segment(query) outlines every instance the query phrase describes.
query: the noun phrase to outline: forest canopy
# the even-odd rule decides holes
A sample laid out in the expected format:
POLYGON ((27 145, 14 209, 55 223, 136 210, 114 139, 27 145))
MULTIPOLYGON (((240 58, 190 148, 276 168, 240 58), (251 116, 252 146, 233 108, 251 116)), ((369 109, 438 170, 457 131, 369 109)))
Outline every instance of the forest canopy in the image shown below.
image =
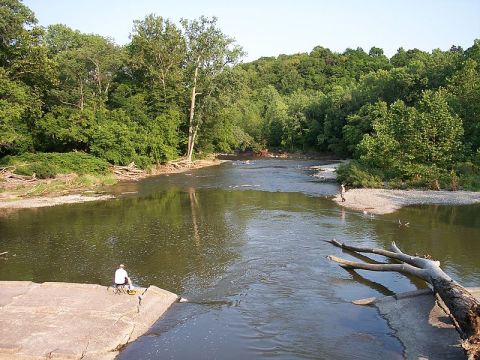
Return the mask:
POLYGON ((400 49, 389 59, 379 47, 347 49, 341 54, 317 45, 310 53, 261 58, 248 63, 240 63, 244 53, 241 47, 218 27, 217 18, 180 19, 176 21, 152 14, 134 22, 129 43, 121 47, 103 36, 83 33, 60 24, 43 27, 38 24, 32 11, 19 0, 2 0, 0 7, 0 163, 8 163, 12 157, 38 153, 84 153, 114 164, 124 165, 133 162, 144 168, 186 155, 189 159, 209 153, 269 149, 321 153, 355 159, 338 171, 340 179, 354 186, 419 186, 480 189, 480 41, 476 39, 468 50, 455 45, 446 51, 436 49, 430 52, 400 49))

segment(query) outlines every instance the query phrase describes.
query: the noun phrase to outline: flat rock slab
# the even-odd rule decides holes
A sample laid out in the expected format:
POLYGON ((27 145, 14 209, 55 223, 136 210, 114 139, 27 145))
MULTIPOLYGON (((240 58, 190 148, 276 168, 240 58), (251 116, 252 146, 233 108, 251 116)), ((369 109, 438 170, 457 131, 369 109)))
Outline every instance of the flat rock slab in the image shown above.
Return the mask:
POLYGON ((177 295, 154 286, 146 288, 136 288, 136 295, 117 294, 110 288, 93 284, 81 284, 46 282, 42 284, 18 281, 0 281, 0 359, 43 359, 47 358, 64 359, 113 359, 124 345, 133 341, 148 330, 177 299, 177 295))
MULTIPOLYGON (((441 359, 464 360, 466 357, 464 352, 460 345, 460 338, 455 328, 450 319, 441 308, 437 305, 432 291, 428 289, 385 297, 372 303, 378 308, 380 313, 388 322, 391 328, 395 331, 395 335, 402 343, 404 347, 404 355, 406 359, 441 359)), ((478 299, 480 299, 480 288, 468 289, 478 299)))

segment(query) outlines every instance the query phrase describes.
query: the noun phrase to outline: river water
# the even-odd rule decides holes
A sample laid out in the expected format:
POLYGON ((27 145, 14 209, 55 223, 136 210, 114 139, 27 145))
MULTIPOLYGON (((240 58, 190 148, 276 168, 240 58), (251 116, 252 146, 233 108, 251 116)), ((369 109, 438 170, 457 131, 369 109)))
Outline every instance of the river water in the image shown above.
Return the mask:
POLYGON ((124 263, 135 284, 142 286, 155 285, 186 297, 190 302, 175 304, 148 333, 126 348, 117 358, 124 360, 140 359, 403 359, 403 347, 386 322, 374 308, 352 305, 351 300, 388 295, 424 287, 421 282, 393 273, 348 272, 324 258, 330 254, 356 259, 323 241, 334 238, 360 246, 386 247, 394 240, 405 252, 426 253, 441 261, 447 273, 466 286, 477 286, 480 282, 480 206, 426 206, 405 208, 393 214, 373 217, 339 207, 328 198, 338 191, 338 185, 320 182, 308 168, 319 161, 258 160, 248 163, 234 162, 181 174, 149 178, 137 183, 121 184, 109 190, 118 196, 108 201, 23 210, 0 216, 0 251, 9 251, 8 260, 0 259, 0 280, 59 281, 110 284, 116 265, 124 263), (399 220, 410 223, 409 227, 397 225, 399 220))

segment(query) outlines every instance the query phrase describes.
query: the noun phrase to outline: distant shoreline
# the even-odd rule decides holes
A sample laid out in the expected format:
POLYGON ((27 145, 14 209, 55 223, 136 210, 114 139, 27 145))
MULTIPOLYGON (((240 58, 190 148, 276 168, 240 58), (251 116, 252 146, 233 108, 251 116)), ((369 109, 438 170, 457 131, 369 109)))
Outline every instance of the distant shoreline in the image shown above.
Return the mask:
MULTIPOLYGON (((46 207, 64 204, 68 204, 112 199, 114 195, 96 194, 91 194, 93 191, 87 188, 84 189, 66 190, 67 193, 60 194, 56 193, 51 194, 47 194, 43 196, 22 196, 14 192, 5 191, 1 193, 0 200, 0 215, 4 212, 8 212, 20 209, 46 207), (82 194, 88 191, 88 194, 82 194)), ((179 173, 201 168, 206 167, 220 165, 228 160, 210 159, 207 160, 197 160, 190 163, 186 162, 168 164, 159 166, 154 169, 151 174, 143 173, 135 178, 131 178, 119 175, 116 179, 120 182, 131 182, 153 176, 157 176, 167 174, 179 173)), ((35 182, 30 185, 35 187, 35 182)))
MULTIPOLYGON (((339 193, 332 199, 339 205, 349 209, 368 212, 374 214, 386 214, 394 212, 404 206, 425 204, 426 205, 438 204, 443 205, 464 205, 480 203, 480 192, 454 191, 412 190, 399 190, 362 188, 364 189, 349 189, 345 195, 346 201, 342 202, 339 193)), ((2 193, 0 197, 0 214, 20 209, 46 207, 55 205, 107 200, 115 197, 111 195, 86 193, 88 189, 76 189, 65 194, 49 194, 42 196, 29 197, 11 193, 7 191, 2 193)), ((209 159, 195 161, 189 164, 184 162, 164 165, 155 168, 151 174, 144 173, 137 179, 130 179, 125 177, 117 176, 117 180, 123 182, 130 182, 147 177, 178 173, 206 167, 219 165, 229 160, 209 159)))
POLYGON ((374 214, 385 214, 392 213, 404 206, 415 205, 466 205, 480 203, 480 192, 456 191, 411 190, 398 190, 376 189, 365 188, 363 189, 354 189, 348 190, 345 194, 346 201, 342 203, 340 194, 335 196, 333 200, 339 205, 349 209, 363 211, 374 214))

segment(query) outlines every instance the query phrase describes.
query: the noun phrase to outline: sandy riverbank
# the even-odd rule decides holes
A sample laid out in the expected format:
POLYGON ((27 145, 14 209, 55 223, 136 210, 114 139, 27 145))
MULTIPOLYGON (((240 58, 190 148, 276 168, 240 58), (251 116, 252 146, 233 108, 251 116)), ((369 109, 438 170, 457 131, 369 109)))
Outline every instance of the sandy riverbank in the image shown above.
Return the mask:
POLYGON ((71 195, 51 196, 40 197, 24 198, 17 198, 8 200, 0 200, 0 209, 10 209, 33 208, 53 206, 61 204, 67 204, 102 200, 106 200, 114 197, 110 195, 96 195, 88 196, 77 194, 69 194, 71 195))
POLYGON ((357 210, 366 211, 373 214, 384 214, 391 213, 404 206, 413 205, 431 204, 448 205, 464 205, 480 203, 480 192, 454 191, 439 191, 407 190, 366 189, 352 189, 347 191, 345 195, 346 201, 342 203, 340 195, 335 196, 334 201, 339 205, 350 209, 357 210))
MULTIPOLYGON (((77 188, 73 190, 63 190, 62 193, 52 193, 40 196, 33 196, 23 195, 17 191, 13 191, 6 189, 0 193, 0 214, 9 210, 16 209, 45 207, 58 205, 111 199, 113 195, 93 194, 82 194, 88 192, 92 193, 89 188, 81 189, 77 188)), ((216 166, 228 160, 210 159, 204 160, 197 160, 193 162, 172 162, 153 168, 150 173, 144 172, 135 174, 135 177, 122 175, 116 175, 117 181, 135 181, 150 176, 156 176, 166 174, 179 173, 210 166, 216 166)), ((33 188, 39 184, 47 182, 51 180, 39 180, 22 184, 24 189, 24 194, 29 194, 29 188, 33 188)))

